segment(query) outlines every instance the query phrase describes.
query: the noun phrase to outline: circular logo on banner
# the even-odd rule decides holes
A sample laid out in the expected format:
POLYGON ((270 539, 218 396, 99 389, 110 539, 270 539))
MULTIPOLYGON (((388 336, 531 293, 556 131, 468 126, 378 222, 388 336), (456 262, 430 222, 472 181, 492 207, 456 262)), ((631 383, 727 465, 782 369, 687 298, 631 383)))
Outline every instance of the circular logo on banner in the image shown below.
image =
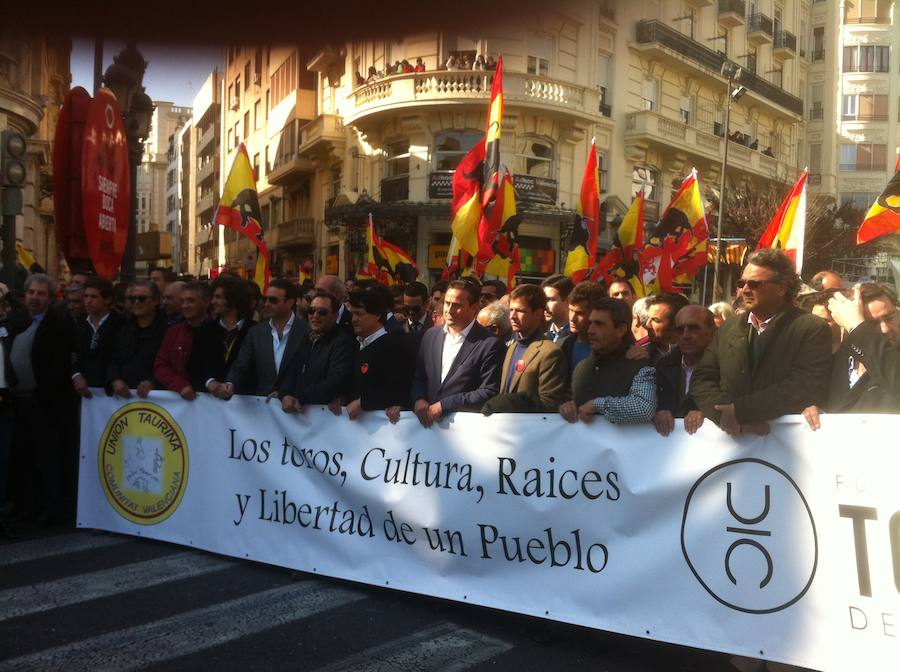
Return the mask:
POLYGON ((101 88, 90 102, 84 126, 81 178, 83 222, 89 255, 98 274, 108 279, 114 278, 118 273, 128 236, 130 207, 130 176, 127 144, 124 126, 117 100, 110 90, 101 88))
POLYGON ((812 583, 817 568, 818 546, 815 523, 806 499, 795 482, 784 470, 763 460, 748 458, 724 463, 706 472, 692 487, 685 502, 681 533, 682 550, 688 565, 699 583, 721 604, 741 612, 757 614, 773 613, 787 608, 802 598, 812 583))
POLYGON ((144 525, 157 524, 171 516, 180 504, 186 486, 189 466, 187 442, 181 429, 165 409, 153 403, 139 402, 126 405, 113 414, 106 426, 100 439, 98 460, 100 479, 105 495, 117 513, 131 522, 144 525))

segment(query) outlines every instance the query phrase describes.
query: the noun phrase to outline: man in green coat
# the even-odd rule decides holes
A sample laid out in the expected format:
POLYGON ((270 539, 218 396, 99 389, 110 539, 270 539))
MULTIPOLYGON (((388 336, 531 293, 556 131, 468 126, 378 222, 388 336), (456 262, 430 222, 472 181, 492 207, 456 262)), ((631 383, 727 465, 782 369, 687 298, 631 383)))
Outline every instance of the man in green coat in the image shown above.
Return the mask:
POLYGON ((693 373, 690 391, 700 410, 731 436, 746 432, 764 434, 768 432, 768 421, 783 415, 798 414, 811 404, 821 404, 826 393, 831 369, 831 336, 826 321, 798 309, 793 303, 800 285, 793 261, 781 250, 761 249, 751 255, 738 283, 747 313, 730 319, 723 324, 693 373))

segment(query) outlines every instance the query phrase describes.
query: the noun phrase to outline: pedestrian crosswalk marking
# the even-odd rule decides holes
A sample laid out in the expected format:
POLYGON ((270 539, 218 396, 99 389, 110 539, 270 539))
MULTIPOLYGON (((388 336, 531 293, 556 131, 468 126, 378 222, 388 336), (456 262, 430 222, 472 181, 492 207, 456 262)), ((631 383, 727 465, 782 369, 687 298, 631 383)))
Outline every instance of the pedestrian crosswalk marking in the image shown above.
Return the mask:
POLYGON ((112 536, 93 536, 86 532, 59 535, 0 546, 0 567, 87 550, 102 548, 121 544, 134 540, 122 537, 112 536))
POLYGON ((235 566, 236 562, 194 552, 186 552, 98 571, 81 574, 27 586, 12 588, 0 591, 0 621, 60 607, 158 585, 172 581, 194 577, 219 571, 235 566))
POLYGON ((222 603, 194 610, 149 623, 108 633, 57 647, 0 662, 0 672, 57 669, 64 669, 68 672, 103 670, 107 672, 126 672, 192 654, 366 598, 365 593, 314 581, 294 583, 222 603))
POLYGON ((317 670, 317 672, 406 672, 411 669, 420 672, 434 671, 447 672, 460 672, 509 650, 513 645, 505 641, 448 623, 443 622, 407 636, 362 651, 317 670))

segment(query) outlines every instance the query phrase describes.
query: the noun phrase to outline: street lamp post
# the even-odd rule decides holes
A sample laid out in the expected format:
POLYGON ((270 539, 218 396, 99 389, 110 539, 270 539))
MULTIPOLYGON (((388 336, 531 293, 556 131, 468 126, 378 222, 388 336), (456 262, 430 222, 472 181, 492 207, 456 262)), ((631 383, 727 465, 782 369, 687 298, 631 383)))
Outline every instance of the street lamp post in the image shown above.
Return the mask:
POLYGON ((722 238, 722 230, 725 208, 726 171, 728 158, 729 138, 730 110, 732 100, 737 101, 745 91, 744 87, 733 88, 735 82, 740 80, 742 70, 738 65, 726 59, 721 68, 721 73, 727 80, 726 103, 723 134, 724 144, 723 162, 721 170, 718 215, 717 214, 716 252, 714 269, 713 294, 713 301, 721 299, 719 285, 722 238))
POLYGON ((119 102, 125 126, 130 168, 131 189, 128 237, 120 271, 120 279, 127 282, 135 279, 135 257, 137 226, 137 169, 142 159, 145 140, 149 135, 154 104, 146 93, 142 83, 147 64, 142 55, 133 44, 128 44, 122 52, 114 58, 114 62, 107 70, 103 78, 105 86, 111 90, 119 102))

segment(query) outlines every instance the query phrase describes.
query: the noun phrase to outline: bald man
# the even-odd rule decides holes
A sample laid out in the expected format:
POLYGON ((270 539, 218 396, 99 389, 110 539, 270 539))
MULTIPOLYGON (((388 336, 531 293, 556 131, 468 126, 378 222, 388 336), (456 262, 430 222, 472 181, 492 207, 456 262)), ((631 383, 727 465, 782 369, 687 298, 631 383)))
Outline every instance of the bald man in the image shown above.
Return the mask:
POLYGON ((691 304, 683 307, 675 314, 674 329, 677 340, 674 349, 659 360, 656 366, 657 392, 657 409, 653 421, 654 426, 661 435, 666 436, 674 429, 674 418, 684 418, 685 429, 690 435, 698 430, 703 421, 703 413, 698 410, 689 393, 689 387, 694 368, 713 339, 716 329, 713 314, 703 306, 691 304))
POLYGON ((821 291, 829 289, 843 289, 843 280, 840 275, 832 271, 821 271, 813 276, 810 283, 817 291, 821 291))

